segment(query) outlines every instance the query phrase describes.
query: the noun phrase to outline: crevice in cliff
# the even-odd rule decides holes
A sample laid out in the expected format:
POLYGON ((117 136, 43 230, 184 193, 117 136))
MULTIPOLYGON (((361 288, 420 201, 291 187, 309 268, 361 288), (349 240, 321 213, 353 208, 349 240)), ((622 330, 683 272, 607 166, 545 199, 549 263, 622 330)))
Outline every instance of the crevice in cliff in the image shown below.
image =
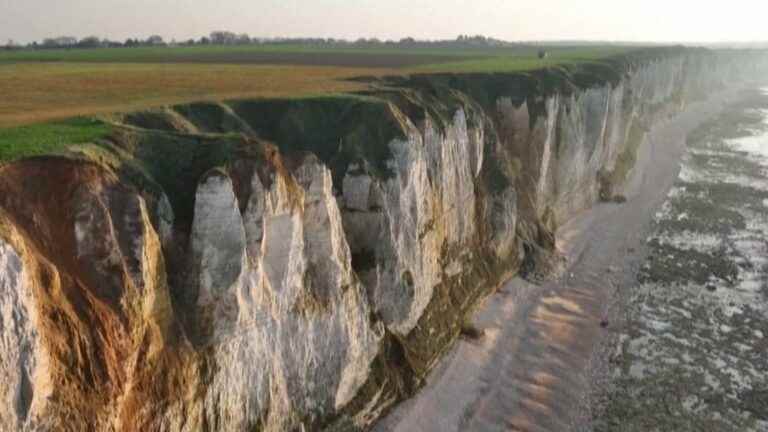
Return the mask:
POLYGON ((24 365, 20 365, 20 379, 18 400, 17 411, 19 415, 19 420, 23 423, 28 417, 34 395, 34 390, 26 369, 24 365))

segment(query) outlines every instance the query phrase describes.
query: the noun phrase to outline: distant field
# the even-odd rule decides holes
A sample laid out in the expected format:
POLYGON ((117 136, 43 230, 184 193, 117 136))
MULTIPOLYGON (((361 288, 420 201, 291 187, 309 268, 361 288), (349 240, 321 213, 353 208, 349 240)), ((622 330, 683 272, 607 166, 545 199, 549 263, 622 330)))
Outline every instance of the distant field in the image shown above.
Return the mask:
MULTIPOLYGON (((117 111, 133 110, 147 107, 200 100, 252 97, 295 97, 310 94, 346 92, 362 89, 364 85, 349 80, 354 77, 437 72, 489 72, 522 71, 557 65, 596 60, 629 51, 622 47, 546 47, 550 57, 540 61, 535 47, 453 49, 337 48, 291 45, 254 45, 229 47, 216 46, 51 50, 0 51, 0 128, 117 111)), ((0 146, 4 145, 0 135, 0 146)))
MULTIPOLYGON (((538 47, 523 45, 518 47, 478 48, 411 48, 379 47, 373 48, 284 45, 274 45, 161 47, 115 48, 110 49, 32 50, 9 52, 0 52, 0 62, 91 62, 114 63, 198 63, 253 64, 277 64, 377 68, 409 68, 423 66, 430 67, 445 63, 449 64, 493 58, 527 61, 537 59, 538 47)), ((628 47, 547 47, 551 61, 565 60, 592 59, 628 51, 628 47)))
POLYGON ((452 61, 462 54, 423 52, 408 52, 384 50, 373 51, 346 49, 312 49, 288 46, 275 47, 265 46, 244 46, 240 47, 212 46, 195 46, 193 47, 144 47, 132 48, 98 49, 46 50, 0 53, 0 62, 18 61, 31 62, 88 62, 111 63, 193 63, 212 64, 273 65, 277 64, 290 65, 354 67, 374 68, 385 67, 406 67, 452 61))
POLYGON ((139 109, 145 107, 202 100, 245 97, 284 97, 323 93, 347 92, 359 89, 364 85, 344 79, 364 75, 379 75, 397 72, 392 70, 354 68, 236 65, 77 63, 16 63, 0 65, 0 128, 76 116, 139 109))

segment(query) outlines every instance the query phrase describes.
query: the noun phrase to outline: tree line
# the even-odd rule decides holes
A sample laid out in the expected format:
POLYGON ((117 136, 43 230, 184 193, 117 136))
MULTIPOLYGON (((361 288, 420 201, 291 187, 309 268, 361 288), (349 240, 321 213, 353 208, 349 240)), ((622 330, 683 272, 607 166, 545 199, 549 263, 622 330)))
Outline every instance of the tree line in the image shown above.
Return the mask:
POLYGON ((70 36, 63 36, 46 38, 39 42, 35 41, 25 45, 20 45, 10 39, 3 48, 8 50, 19 49, 71 49, 104 48, 156 47, 171 46, 226 45, 290 44, 310 45, 314 46, 391 47, 425 48, 448 47, 499 47, 517 45, 512 43, 479 35, 472 36, 466 35, 461 35, 452 40, 420 40, 410 37, 403 38, 399 40, 381 40, 377 38, 362 38, 352 41, 343 39, 327 38, 264 38, 252 37, 244 33, 237 33, 226 31, 215 31, 206 36, 180 41, 175 40, 167 41, 160 35, 153 35, 147 38, 129 38, 124 41, 116 41, 95 36, 90 36, 80 39, 70 36))

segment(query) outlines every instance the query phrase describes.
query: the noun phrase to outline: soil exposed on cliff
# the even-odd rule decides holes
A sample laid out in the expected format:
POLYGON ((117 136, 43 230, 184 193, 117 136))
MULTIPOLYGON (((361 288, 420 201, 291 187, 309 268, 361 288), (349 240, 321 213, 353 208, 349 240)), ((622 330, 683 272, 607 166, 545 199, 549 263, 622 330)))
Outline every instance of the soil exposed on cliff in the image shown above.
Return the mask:
POLYGON ((626 203, 603 203, 576 216, 558 231, 559 248, 567 259, 567 269, 561 276, 537 286, 518 278, 511 280, 482 306, 475 318, 475 326, 486 331, 482 340, 462 341, 429 378, 426 388, 415 398, 405 403, 377 426, 376 431, 485 431, 506 430, 529 431, 561 431, 579 429, 589 422, 590 389, 605 377, 608 364, 604 346, 611 336, 611 323, 617 311, 617 287, 633 282, 644 253, 643 241, 655 211, 661 205, 679 170, 678 163, 685 147, 686 135, 704 121, 718 114, 732 101, 743 96, 741 92, 732 91, 715 95, 705 102, 690 106, 685 112, 654 128, 638 154, 637 163, 624 194, 628 199, 626 203))

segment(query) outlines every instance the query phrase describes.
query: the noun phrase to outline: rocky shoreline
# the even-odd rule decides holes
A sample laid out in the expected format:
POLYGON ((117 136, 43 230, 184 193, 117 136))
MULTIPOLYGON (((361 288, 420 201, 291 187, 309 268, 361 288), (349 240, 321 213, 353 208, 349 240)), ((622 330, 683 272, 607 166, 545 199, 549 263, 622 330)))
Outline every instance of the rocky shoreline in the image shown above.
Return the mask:
POLYGON ((761 397, 766 385, 765 366, 761 360, 764 341, 765 316, 760 310, 768 295, 765 284, 764 248, 766 215, 760 195, 765 193, 765 173, 758 147, 765 144, 765 119, 761 117, 768 101, 761 91, 751 88, 727 104, 726 109, 706 122, 690 136, 680 175, 648 232, 635 275, 620 286, 621 307, 616 309, 617 327, 600 355, 611 363, 601 370, 599 385, 593 386, 599 407, 594 414, 594 431, 682 430, 761 431, 768 429, 768 406, 761 397), (759 146, 741 149, 736 144, 741 140, 754 141, 759 146), (717 215, 734 212, 726 219, 717 215))

